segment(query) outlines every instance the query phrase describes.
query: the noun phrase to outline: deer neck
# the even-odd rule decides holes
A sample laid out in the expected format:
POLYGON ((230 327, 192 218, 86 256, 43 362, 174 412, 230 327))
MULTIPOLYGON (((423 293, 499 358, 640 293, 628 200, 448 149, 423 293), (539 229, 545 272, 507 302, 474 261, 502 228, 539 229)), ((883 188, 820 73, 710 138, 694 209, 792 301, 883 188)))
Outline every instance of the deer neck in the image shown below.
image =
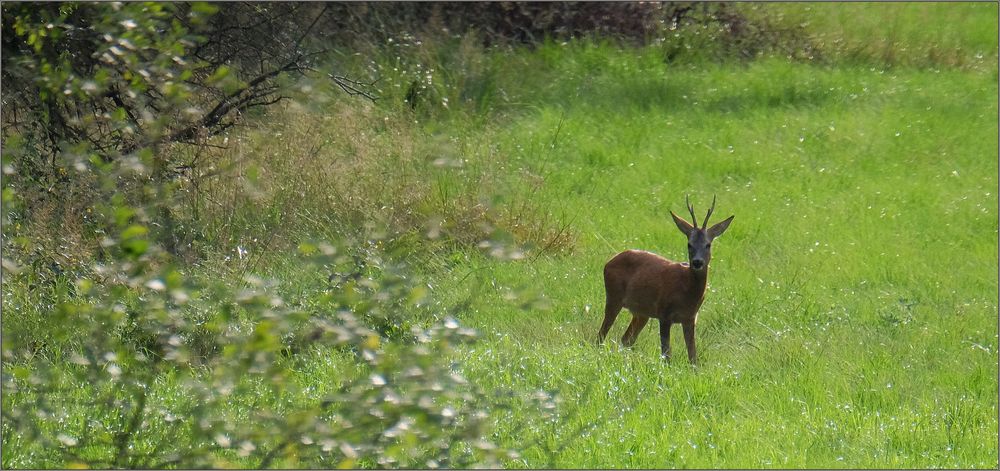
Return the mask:
POLYGON ((709 267, 706 266, 704 270, 695 270, 689 267, 690 285, 691 291, 701 296, 706 290, 709 267))

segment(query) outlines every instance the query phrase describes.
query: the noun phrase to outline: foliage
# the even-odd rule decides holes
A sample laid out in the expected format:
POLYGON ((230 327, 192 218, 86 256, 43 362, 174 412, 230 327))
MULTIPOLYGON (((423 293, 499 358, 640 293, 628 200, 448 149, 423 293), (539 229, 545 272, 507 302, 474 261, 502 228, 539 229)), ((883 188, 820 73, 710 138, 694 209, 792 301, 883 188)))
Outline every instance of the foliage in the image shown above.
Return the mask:
MULTIPOLYGON (((121 194, 133 204, 155 206, 155 237, 169 252, 178 254, 185 242, 176 236, 172 212, 174 195, 168 186, 199 162, 179 159, 161 149, 168 143, 187 143, 202 147, 208 137, 229 129, 252 108, 270 105, 288 97, 283 92, 288 76, 307 72, 316 53, 307 35, 324 10, 298 11, 299 5, 225 4, 221 6, 199 3, 13 3, 4 5, 3 82, 5 92, 3 131, 5 152, 19 171, 8 176, 6 187, 21 194, 24 204, 15 217, 34 227, 25 234, 63 233, 69 243, 41 240, 35 241, 49 253, 63 252, 62 265, 72 265, 100 251, 90 234, 98 230, 92 212, 111 195, 94 173, 83 170, 119 161, 137 162, 144 172, 123 172, 117 186, 132 189, 121 194), (139 190, 147 179, 153 181, 164 200, 153 203, 139 190)), ((43 265, 61 261, 41 254, 43 265)))
POLYGON ((683 17, 694 6, 689 2, 670 3, 634 2, 617 4, 606 2, 516 2, 500 1, 470 3, 458 2, 398 3, 366 2, 337 4, 333 6, 335 14, 330 16, 335 25, 334 29, 352 37, 377 44, 409 35, 427 36, 443 33, 460 36, 476 31, 484 45, 522 44, 538 44, 549 38, 614 37, 641 43, 653 35, 664 19, 683 17))
MULTIPOLYGON (((193 277, 178 253, 177 188, 174 174, 180 167, 168 144, 192 141, 201 146, 209 135, 229 128, 234 115, 277 100, 282 73, 304 71, 306 54, 297 49, 309 28, 267 43, 287 31, 271 20, 294 13, 298 7, 243 4, 253 15, 212 16, 217 7, 199 4, 4 4, 4 57, 4 83, 14 91, 5 104, 4 151, 4 311, 11 316, 3 329, 4 393, 4 466, 88 467, 325 466, 488 466, 505 453, 485 440, 488 424, 481 392, 443 358, 474 334, 452 320, 428 329, 399 317, 425 296, 402 266, 392 263, 376 277, 286 300, 250 272, 241 281, 193 277), (336 387, 321 395, 292 381, 302 358, 342 357, 348 368, 329 378, 336 387), (86 238, 92 252, 66 250, 69 236, 86 238), (247 36, 264 31, 274 33, 249 41, 247 36), (54 206, 61 214, 45 219, 54 206)), ((351 263, 348 248, 318 244, 302 262, 334 267, 351 263)))
MULTIPOLYGON (((233 125, 235 116, 252 107, 266 105, 281 99, 277 80, 282 73, 306 71, 311 53, 304 52, 302 44, 310 30, 306 28, 291 35, 277 19, 295 13, 294 9, 268 4, 223 6, 223 14, 214 14, 221 8, 207 3, 151 3, 43 4, 14 3, 5 6, 4 42, 3 82, 8 96, 5 138, 15 132, 44 157, 71 150, 74 143, 88 144, 91 151, 107 162, 128 153, 165 142, 198 142, 199 135, 215 134, 233 125)), ((20 166, 39 172, 34 168, 25 163, 20 166)))
MULTIPOLYGON (((250 278, 246 289, 235 291, 226 286, 199 283, 185 276, 158 247, 150 243, 144 221, 129 218, 110 244, 114 257, 94 270, 96 276, 76 278, 70 293, 53 294, 56 304, 47 316, 59 329, 20 325, 28 316, 19 312, 16 325, 4 329, 4 442, 24 453, 37 454, 30 466, 144 467, 395 466, 407 467, 488 465, 503 454, 483 438, 488 424, 481 392, 441 358, 475 334, 451 319, 430 329, 412 328, 413 343, 385 344, 380 336, 360 323, 349 307, 356 304, 349 288, 318 293, 307 312, 268 291, 264 282, 250 278), (333 375, 328 390, 322 393, 298 385, 293 378, 301 364, 297 355, 287 356, 294 340, 308 336, 308 357, 332 356, 355 360, 348 370, 333 375), (42 331, 53 336, 37 338, 42 331)), ((332 245, 304 246, 306 263, 336 263, 340 253, 332 245)), ((8 272, 5 276, 5 298, 32 274, 8 272)), ((373 287, 370 297, 413 296, 411 290, 373 287)), ((5 446, 4 465, 18 467, 29 463, 14 460, 5 446)), ((404 299, 395 302, 402 310, 409 302, 404 299)))

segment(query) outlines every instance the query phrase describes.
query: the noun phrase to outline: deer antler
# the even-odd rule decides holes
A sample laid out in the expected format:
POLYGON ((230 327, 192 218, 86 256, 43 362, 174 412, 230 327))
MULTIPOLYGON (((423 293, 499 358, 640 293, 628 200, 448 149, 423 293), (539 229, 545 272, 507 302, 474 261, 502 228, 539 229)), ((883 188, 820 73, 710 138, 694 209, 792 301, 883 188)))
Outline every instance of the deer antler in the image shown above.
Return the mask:
POLYGON ((696 219, 695 213, 692 205, 690 204, 689 199, 689 195, 686 195, 686 202, 687 206, 692 218, 692 224, 696 229, 698 225, 696 219))
POLYGON ((716 195, 713 195, 713 202, 711 208, 709 209, 703 222, 703 229, 707 227, 709 219, 709 218, 714 210, 716 201, 716 195))

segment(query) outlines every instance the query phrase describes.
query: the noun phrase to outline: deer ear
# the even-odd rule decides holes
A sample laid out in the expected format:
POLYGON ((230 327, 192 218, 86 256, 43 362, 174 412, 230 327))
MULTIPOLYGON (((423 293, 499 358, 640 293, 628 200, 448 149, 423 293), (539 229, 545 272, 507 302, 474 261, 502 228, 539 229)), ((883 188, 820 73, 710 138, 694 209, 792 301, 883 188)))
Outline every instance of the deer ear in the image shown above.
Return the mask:
POLYGON ((733 215, 727 219, 712 226, 707 232, 708 237, 710 240, 722 235, 725 232, 735 216, 733 215))
POLYGON ((690 236, 691 231, 695 228, 689 223, 675 214, 671 210, 670 212, 672 217, 679 230, 687 236, 690 236))

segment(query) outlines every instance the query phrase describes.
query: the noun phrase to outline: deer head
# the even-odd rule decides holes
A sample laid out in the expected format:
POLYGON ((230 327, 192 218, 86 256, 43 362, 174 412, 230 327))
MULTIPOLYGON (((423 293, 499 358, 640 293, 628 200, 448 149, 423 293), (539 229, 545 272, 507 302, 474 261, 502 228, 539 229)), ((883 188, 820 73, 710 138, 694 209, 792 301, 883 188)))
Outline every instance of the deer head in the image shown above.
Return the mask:
POLYGON ((691 224, 670 211, 672 217, 679 230, 688 237, 688 244, 689 266, 694 270, 699 271, 707 269, 711 256, 711 244, 714 239, 726 231, 734 216, 731 216, 725 220, 707 229, 708 220, 715 208, 715 198, 713 195, 713 203, 706 215, 701 228, 698 227, 694 209, 686 196, 687 207, 693 219, 691 224))

